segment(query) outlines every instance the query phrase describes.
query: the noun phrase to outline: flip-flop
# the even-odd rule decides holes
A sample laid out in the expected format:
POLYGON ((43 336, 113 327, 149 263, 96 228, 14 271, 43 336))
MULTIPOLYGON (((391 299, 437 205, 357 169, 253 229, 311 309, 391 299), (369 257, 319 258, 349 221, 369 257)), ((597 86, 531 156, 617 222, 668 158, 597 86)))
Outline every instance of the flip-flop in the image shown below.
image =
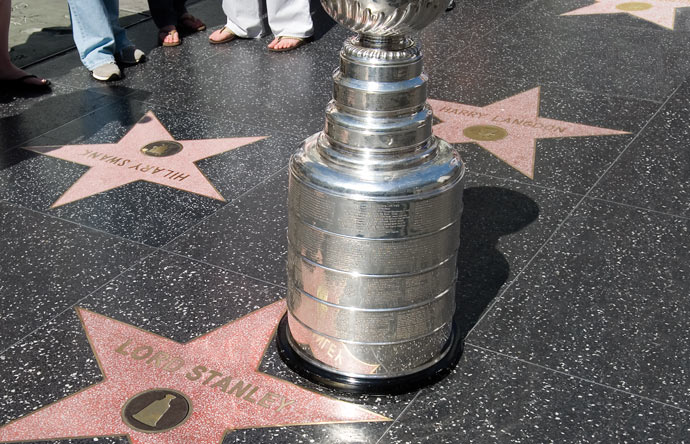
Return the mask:
POLYGON ((228 35, 220 40, 214 40, 209 37, 209 42, 212 44, 220 44, 232 41, 233 40, 237 37, 235 33, 234 33, 228 28, 224 26, 219 30, 222 35, 224 33, 228 35))
POLYGON ((308 38, 288 36, 278 36, 277 38, 278 42, 284 39, 292 39, 297 40, 297 43, 293 46, 285 48, 276 49, 272 48, 267 48, 273 52, 284 52, 293 50, 298 48, 306 44, 309 40, 308 38))
POLYGON ((51 84, 50 80, 46 79, 44 83, 38 84, 31 83, 26 80, 34 78, 40 79, 38 76, 31 74, 14 79, 4 79, 0 80, 0 86, 4 89, 21 89, 25 91, 33 90, 38 91, 47 89, 51 84))
POLYGON ((183 42, 179 36, 179 32, 175 29, 173 29, 168 31, 164 30, 159 30, 159 42, 162 46, 167 47, 171 47, 178 46, 183 42), (176 33, 178 36, 178 42, 165 42, 165 37, 175 35, 176 33))
POLYGON ((206 30, 206 25, 202 21, 195 17, 190 14, 183 14, 178 20, 178 26, 185 31, 190 32, 197 32, 206 30))

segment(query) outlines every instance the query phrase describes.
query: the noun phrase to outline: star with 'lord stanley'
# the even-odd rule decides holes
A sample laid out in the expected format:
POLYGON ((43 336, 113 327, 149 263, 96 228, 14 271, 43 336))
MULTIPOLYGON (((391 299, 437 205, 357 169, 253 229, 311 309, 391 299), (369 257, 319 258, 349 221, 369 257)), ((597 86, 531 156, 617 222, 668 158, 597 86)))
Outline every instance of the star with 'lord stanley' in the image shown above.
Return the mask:
POLYGON ((636 1, 614 0, 597 0, 595 4, 584 7, 562 14, 564 16, 607 14, 626 13, 669 29, 673 30, 675 21, 676 9, 690 7, 690 0, 648 0, 641 2, 636 1))
POLYGON ((85 309, 76 309, 104 377, 102 381, 54 403, 39 409, 0 428, 0 442, 37 441, 86 437, 127 436, 132 444, 158 444, 221 443, 226 434, 238 429, 316 424, 385 421, 389 419, 355 405, 319 394, 259 371, 258 367, 280 319, 285 312, 285 301, 278 301, 184 344, 178 343, 85 309))
POLYGON ((533 179, 536 153, 536 139, 629 134, 627 132, 578 124, 539 117, 540 89, 538 87, 483 107, 479 107, 432 99, 427 100, 433 109, 434 116, 442 122, 433 127, 434 134, 450 143, 474 142, 526 176, 533 179))
POLYGON ((224 201, 222 196, 197 167, 194 162, 262 140, 267 137, 245 137, 176 141, 150 110, 142 117, 120 141, 114 144, 88 144, 38 147, 27 147, 26 149, 49 156, 69 161, 91 167, 50 207, 54 208, 66 204, 137 181, 145 181, 162 185, 224 201))

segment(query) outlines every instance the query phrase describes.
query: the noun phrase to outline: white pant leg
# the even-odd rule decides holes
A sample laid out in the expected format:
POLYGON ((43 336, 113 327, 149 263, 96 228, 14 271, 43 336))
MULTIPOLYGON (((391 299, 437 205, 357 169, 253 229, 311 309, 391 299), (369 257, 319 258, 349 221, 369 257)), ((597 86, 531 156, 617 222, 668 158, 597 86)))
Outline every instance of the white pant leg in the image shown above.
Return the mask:
POLYGON ((266 0, 268 21, 272 31, 275 36, 310 37, 313 33, 313 25, 310 12, 309 0, 266 0))
POLYGON ((227 22, 226 27, 239 37, 248 38, 256 38, 261 37, 264 33, 262 22, 262 15, 263 11, 262 4, 262 0, 223 0, 223 9, 227 17, 227 22))

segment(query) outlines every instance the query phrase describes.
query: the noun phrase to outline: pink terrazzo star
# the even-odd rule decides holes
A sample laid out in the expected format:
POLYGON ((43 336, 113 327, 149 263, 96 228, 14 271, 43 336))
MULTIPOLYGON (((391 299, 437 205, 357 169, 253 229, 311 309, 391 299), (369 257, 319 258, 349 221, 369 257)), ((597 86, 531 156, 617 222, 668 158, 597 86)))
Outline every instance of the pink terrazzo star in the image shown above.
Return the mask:
POLYGON ((562 14, 563 16, 578 15, 589 15, 604 14, 627 13, 639 18, 655 23, 663 27, 673 30, 674 26, 676 9, 690 7, 690 0, 651 0, 637 1, 615 0, 598 0, 595 4, 562 14))
POLYGON ((483 107, 476 107, 463 104, 430 99, 428 101, 432 107, 434 114, 442 123, 435 125, 433 129, 435 135, 451 143, 474 142, 529 178, 533 180, 536 151, 536 139, 584 136, 594 136, 628 134, 627 132, 571 123, 539 117, 540 88, 535 88, 483 107))
MULTIPOLYGON (((79 437, 128 436, 132 444, 159 444, 220 443, 226 434, 235 429, 329 423, 384 421, 390 420, 355 405, 327 397, 258 371, 261 360, 285 309, 285 301, 279 301, 184 344, 167 339, 84 309, 77 310, 104 377, 103 381, 8 424, 0 429, 0 441, 7 442, 61 439, 79 437), (124 421, 124 407, 139 394, 152 389, 166 389, 178 396, 185 395, 192 407, 188 418, 171 429, 153 433, 136 430, 124 421)), ((140 412, 156 410, 156 401, 140 412)), ((159 416, 165 417, 166 411, 158 409, 159 416)))
POLYGON ((196 166, 194 162, 264 139, 266 137, 248 137, 176 141, 150 110, 117 144, 91 144, 38 147, 27 147, 28 150, 91 167, 50 208, 54 208, 63 205, 140 180, 151 182, 223 201, 225 200, 196 166), (171 142, 181 147, 179 152, 158 157, 142 152, 142 147, 155 142, 171 142))

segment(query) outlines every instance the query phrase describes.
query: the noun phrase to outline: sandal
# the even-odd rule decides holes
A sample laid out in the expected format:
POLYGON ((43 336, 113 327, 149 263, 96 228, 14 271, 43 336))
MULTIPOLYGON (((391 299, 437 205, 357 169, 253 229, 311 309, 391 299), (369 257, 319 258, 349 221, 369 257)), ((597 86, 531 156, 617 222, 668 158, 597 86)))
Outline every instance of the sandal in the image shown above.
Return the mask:
POLYGON ((179 36, 178 31, 174 27, 170 30, 159 29, 159 44, 165 47, 170 47, 179 46, 182 42, 179 36), (171 37, 173 40, 176 36, 178 41, 166 42, 166 37, 171 37))
POLYGON ((273 41, 277 43, 284 39, 292 39, 297 40, 297 43, 291 46, 284 48, 277 48, 279 49, 268 47, 269 51, 276 52, 281 52, 290 51, 298 48, 304 45, 308 42, 308 38, 288 36, 277 36, 273 41))
POLYGON ((30 74, 14 79, 0 79, 0 87, 3 89, 17 89, 25 91, 40 91, 47 90, 51 84, 50 80, 46 79, 42 79, 35 75, 30 74), (26 81, 34 78, 42 80, 42 84, 37 84, 26 81))
POLYGON ((191 33, 196 32, 203 31, 206 29, 206 25, 202 21, 188 13, 184 13, 178 20, 178 26, 183 30, 191 33))
POLYGON ((237 37, 235 33, 225 26, 223 27, 213 33, 209 37, 209 42, 212 44, 220 44, 232 41, 237 37), (218 40, 210 38, 217 33, 225 37, 218 40))

